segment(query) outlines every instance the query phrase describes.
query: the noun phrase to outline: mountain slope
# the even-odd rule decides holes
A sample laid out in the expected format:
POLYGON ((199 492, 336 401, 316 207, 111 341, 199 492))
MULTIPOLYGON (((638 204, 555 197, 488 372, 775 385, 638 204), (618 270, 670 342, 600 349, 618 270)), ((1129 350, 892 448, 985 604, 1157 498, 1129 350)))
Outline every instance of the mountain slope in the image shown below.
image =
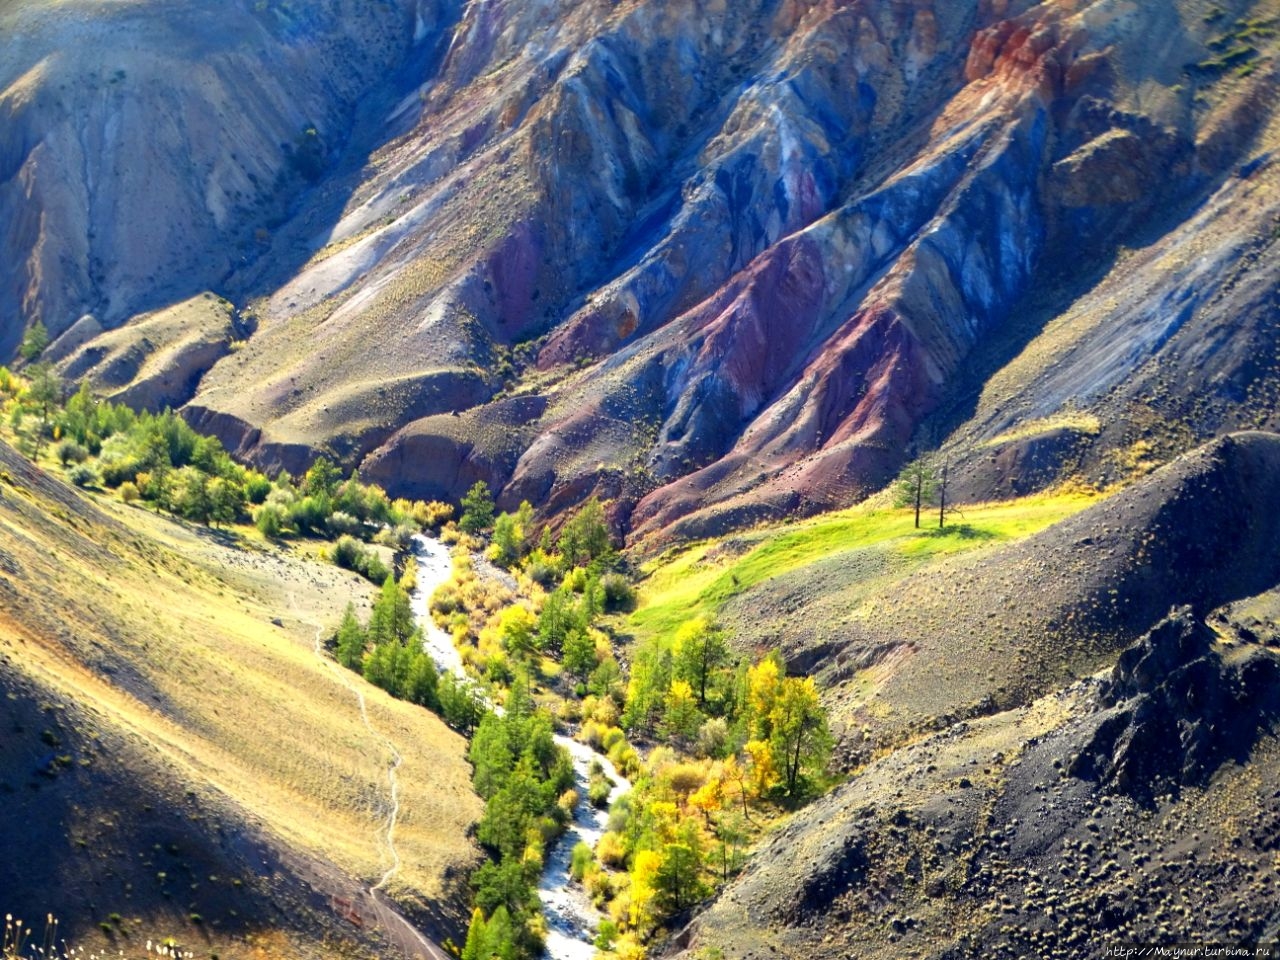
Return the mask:
POLYGON ((633 621, 642 633, 665 614, 653 601, 719 615, 738 644, 755 650, 781 643, 791 671, 817 675, 835 719, 847 782, 786 822, 756 853, 751 866, 670 943, 692 959, 718 948, 727 959, 771 954, 792 957, 1096 957, 1115 942, 1264 941, 1280 930, 1280 900, 1269 878, 1280 828, 1280 709, 1274 499, 1280 491, 1280 437, 1248 432, 1229 436, 1181 457, 1129 488, 1044 527, 1053 506, 1042 499, 973 510, 948 535, 912 530, 910 518, 864 510, 734 537, 654 562, 633 621), (1014 518, 1044 528, 1010 543, 999 542, 1014 518), (680 594, 682 578, 702 585, 694 596, 680 594))
MULTIPOLYGON (((1146 229, 1162 252, 1185 247, 1169 199, 1211 195, 1251 152, 1270 115, 1269 28, 1263 7, 1234 10, 1209 23, 1207 7, 1139 8, 1119 3, 1065 5, 762 5, 745 8, 691 4, 675 19, 644 3, 603 12, 587 4, 471 6, 464 16, 414 132, 385 147, 328 248, 266 305, 262 331, 206 379, 192 412, 258 457, 296 467, 305 447, 326 441, 353 460, 374 448, 365 470, 384 483, 420 494, 453 495, 476 476, 554 511, 594 491, 611 498, 637 535, 696 535, 766 516, 838 505, 880 485, 925 417, 947 404, 975 349, 1005 335, 1029 295, 1061 281, 1061 258, 1101 263, 1146 229), (1239 32, 1260 67, 1247 76, 1205 66, 1239 32), (495 400, 476 406, 504 386, 504 362, 525 368, 495 400), (688 97, 672 98, 680 73, 699 79, 688 97), (315 330, 326 348, 298 353, 315 330)), ((1269 234, 1268 165, 1255 169, 1257 221, 1240 218, 1238 190, 1225 186, 1206 217, 1244 243, 1269 234)), ((1137 344, 1114 363, 1121 381, 1146 359, 1137 344)), ((1150 281, 1161 295, 1179 276, 1166 270, 1150 281)), ((1236 371, 1240 350, 1228 350, 1221 363, 1236 371)), ((1211 301, 1222 276, 1197 296, 1211 301)), ((1120 337, 1138 321, 1114 323, 1120 337)))
POLYGON ((270 228, 282 222, 303 190, 330 170, 351 130, 351 109, 409 57, 416 38, 432 33, 443 10, 425 0, 370 5, 334 2, 130 3, 78 2, 51 4, 9 0, 0 6, 0 28, 7 39, 0 63, 0 241, 5 255, 0 274, 0 353, 11 354, 26 325, 40 319, 55 336, 87 315, 110 330, 135 314, 225 283, 231 271, 258 257, 270 228))
POLYGON ((470 788, 464 741, 431 714, 383 696, 317 652, 316 645, 337 620, 348 597, 365 598, 368 587, 331 567, 220 545, 217 538, 115 503, 112 516, 0 445, 0 627, 6 731, 0 753, 6 855, 0 869, 5 911, 30 920, 52 912, 68 922, 61 935, 91 947, 102 938, 97 923, 117 926, 108 937, 122 945, 173 935, 181 942, 208 942, 220 955, 301 957, 393 950, 411 934, 390 908, 389 895, 436 936, 458 935, 467 911, 459 879, 479 856, 465 835, 482 808, 470 788), (395 756, 399 813, 392 842, 386 830, 394 802, 388 779, 395 756))
MULTIPOLYGON (((1162 459, 1222 431, 1270 423, 1274 394, 1274 189, 1276 0, 1034 3, 1024 0, 793 2, 491 0, 456 9, 362 11, 354 47, 325 41, 343 8, 323 6, 296 31, 251 44, 273 68, 290 49, 303 58, 271 79, 324 99, 306 107, 325 141, 352 145, 284 223, 252 212, 232 219, 245 230, 263 226, 258 256, 216 282, 241 307, 245 340, 204 373, 210 354, 176 367, 200 381, 187 414, 260 464, 298 470, 324 448, 399 494, 456 497, 477 478, 552 515, 596 492, 635 539, 657 543, 846 504, 879 487, 909 453, 948 440, 972 496, 1078 472, 1116 474, 1109 459, 1153 433, 1162 459), (1037 432, 1037 425, 1085 408, 1099 423, 1093 434, 1037 432), (309 82, 313 68, 345 78, 339 90, 309 82)), ((40 105, 53 80, 11 67, 10 102, 24 104, 23 143, 49 143, 58 114, 40 105)), ((97 232, 97 214, 41 244, 30 230, 5 243, 22 265, 34 249, 79 264, 78 237, 97 232)), ((233 127, 273 145, 301 135, 299 107, 283 119, 253 108, 239 111, 233 127)), ((43 300, 77 283, 27 270, 28 288, 4 326, 9 343, 43 300)), ((158 305, 119 277, 103 323, 158 305)), ((32 221, 40 198, 13 192, 26 175, 7 172, 15 223, 32 221)), ((250 37, 288 21, 287 8, 242 12, 250 37)), ((169 274, 191 295, 212 282, 184 259, 169 274)), ((208 218, 138 204, 154 226, 208 218)), ((192 257, 227 249, 223 234, 192 240, 192 257)), ((119 179, 95 173, 85 196, 105 196, 119 179)), ((263 159, 267 180, 302 146, 263 159)), ((54 22, 32 21, 32 36, 58 43, 54 22)), ((67 309, 45 319, 58 332, 76 319, 67 309)), ((221 64, 205 49, 173 53, 221 64)), ((133 29, 145 54, 157 40, 133 29)))
POLYGON ((714 542, 656 562, 632 623, 639 634, 670 629, 666 618, 695 612, 722 620, 744 650, 780 647, 794 672, 815 674, 846 729, 843 748, 849 762, 861 762, 881 748, 897 746, 921 730, 1020 706, 1105 667, 1175 605, 1190 604, 1201 618, 1216 607, 1263 592, 1280 583, 1280 561, 1272 547, 1280 531, 1270 505, 1280 493, 1280 441, 1275 434, 1247 433, 1228 436, 1187 454, 1138 483, 1099 501, 1019 502, 951 517, 949 531, 912 529, 909 518, 856 509, 823 533, 827 518, 714 542), (893 532, 888 550, 880 542, 893 532))
POLYGON ((723 957, 998 957, 1089 958, 1106 956, 1112 943, 1267 942, 1280 930, 1280 903, 1273 879, 1273 860, 1280 829, 1280 752, 1274 733, 1276 680, 1280 666, 1275 651, 1235 639, 1223 643, 1183 610, 1133 646, 1112 674, 1077 684, 1018 709, 956 725, 866 766, 853 780, 797 816, 760 850, 752 866, 676 942, 691 959, 716 948, 723 957), (1132 779, 1108 779, 1087 765, 1095 760, 1114 763, 1132 779))

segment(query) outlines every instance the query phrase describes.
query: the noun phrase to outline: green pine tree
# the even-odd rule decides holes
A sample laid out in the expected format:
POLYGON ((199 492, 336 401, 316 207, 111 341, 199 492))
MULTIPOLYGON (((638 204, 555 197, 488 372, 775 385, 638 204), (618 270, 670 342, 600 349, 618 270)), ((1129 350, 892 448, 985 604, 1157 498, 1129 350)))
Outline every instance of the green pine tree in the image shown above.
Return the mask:
POLYGON ((50 342, 50 338, 47 329, 41 320, 37 319, 26 332, 18 352, 24 361, 31 362, 40 357, 50 342))
POLYGON ((478 534, 492 527, 494 522, 494 501, 488 486, 482 481, 477 481, 462 499, 461 503, 463 510, 459 523, 460 528, 471 534, 478 534))
POLYGON ((406 643, 414 632, 416 627, 411 605, 407 592, 395 582, 394 575, 388 574, 384 580, 378 599, 375 603, 371 615, 368 630, 368 638, 376 646, 394 642, 399 643, 406 643))
POLYGON ((563 644, 563 667, 569 674, 585 682, 597 664, 595 643, 587 632, 581 629, 574 629, 566 637, 563 644))
POLYGON ((421 650, 420 640, 414 649, 405 685, 404 698, 420 706, 433 710, 439 709, 438 688, 438 671, 430 655, 421 650))
POLYGON ((356 615, 354 605, 348 602, 337 635, 336 658, 340 664, 351 670, 362 671, 362 664, 367 642, 366 634, 356 615))

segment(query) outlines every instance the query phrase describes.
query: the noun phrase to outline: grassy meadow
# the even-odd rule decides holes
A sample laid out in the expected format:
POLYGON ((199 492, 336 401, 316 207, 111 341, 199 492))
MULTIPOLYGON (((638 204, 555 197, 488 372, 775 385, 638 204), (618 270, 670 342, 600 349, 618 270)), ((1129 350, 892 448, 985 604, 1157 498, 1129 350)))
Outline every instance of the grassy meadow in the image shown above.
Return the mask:
POLYGON ((626 625, 636 637, 672 636, 682 623, 698 615, 714 619, 731 600, 772 579, 850 554, 888 562, 898 577, 943 558, 987 549, 1029 536, 1097 502, 1099 495, 1080 491, 1062 491, 1009 501, 964 506, 962 513, 949 514, 946 526, 938 529, 936 508, 922 512, 920 529, 915 528, 912 509, 887 507, 873 502, 799 522, 700 543, 681 550, 669 552, 645 565, 638 606, 626 625))

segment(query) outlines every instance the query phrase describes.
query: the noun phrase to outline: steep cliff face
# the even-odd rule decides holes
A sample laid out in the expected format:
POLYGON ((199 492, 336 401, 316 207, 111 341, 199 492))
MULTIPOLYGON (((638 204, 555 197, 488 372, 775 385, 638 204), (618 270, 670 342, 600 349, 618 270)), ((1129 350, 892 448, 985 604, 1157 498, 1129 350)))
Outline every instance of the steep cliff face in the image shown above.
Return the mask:
MULTIPOLYGON (((879 486, 912 450, 953 437, 974 491, 1002 483, 986 452, 1012 431, 1086 405, 1104 423, 1102 451, 1133 442, 1133 407, 1162 378, 1178 383, 1186 445, 1197 436, 1260 422, 1237 397, 1271 397, 1275 266, 1265 254, 1278 222, 1273 182, 1275 0, 1226 4, 1000 0, 747 1, 489 0, 467 4, 456 17, 420 15, 418 36, 447 36, 447 50, 420 70, 420 86, 388 110, 362 116, 363 136, 385 141, 360 171, 326 183, 323 204, 279 227, 267 258, 281 269, 243 268, 225 282, 234 300, 259 292, 257 333, 204 377, 188 414, 261 463, 297 470, 324 447, 397 492, 454 497, 476 477, 554 513, 596 493, 613 500, 616 519, 640 540, 699 535, 762 518, 844 504, 879 486), (1222 402, 1192 410, 1196 387, 1222 402)), ((1064 472, 1065 456, 1018 447, 992 453, 1004 463, 1040 458, 1050 479, 1064 472)))

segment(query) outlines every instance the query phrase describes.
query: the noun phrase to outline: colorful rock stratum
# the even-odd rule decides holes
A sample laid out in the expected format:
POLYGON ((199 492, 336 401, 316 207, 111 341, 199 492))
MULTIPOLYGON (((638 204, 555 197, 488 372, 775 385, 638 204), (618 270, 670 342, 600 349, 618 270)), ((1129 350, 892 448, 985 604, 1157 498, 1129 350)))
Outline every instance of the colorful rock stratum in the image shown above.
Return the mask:
POLYGON ((36 318, 61 337, 53 349, 74 372, 157 405, 184 405, 191 420, 261 464, 298 470, 323 449, 398 493, 455 497, 478 478, 553 515, 594 494, 613 500, 617 524, 638 541, 710 534, 765 518, 843 505, 880 486, 912 452, 949 440, 972 493, 1042 485, 1078 469, 1102 469, 1143 437, 1175 453, 1226 430, 1270 423, 1275 393, 1277 229, 1275 2, 935 0, 669 0, 401 0, 380 4, 188 3, 179 16, 153 17, 152 4, 7 4, 0 13, 14 39, 0 66, 0 112, 7 132, 0 157, 0 345, 9 350, 36 318), (165 311, 209 290, 235 304, 228 324, 175 323, 165 311))

